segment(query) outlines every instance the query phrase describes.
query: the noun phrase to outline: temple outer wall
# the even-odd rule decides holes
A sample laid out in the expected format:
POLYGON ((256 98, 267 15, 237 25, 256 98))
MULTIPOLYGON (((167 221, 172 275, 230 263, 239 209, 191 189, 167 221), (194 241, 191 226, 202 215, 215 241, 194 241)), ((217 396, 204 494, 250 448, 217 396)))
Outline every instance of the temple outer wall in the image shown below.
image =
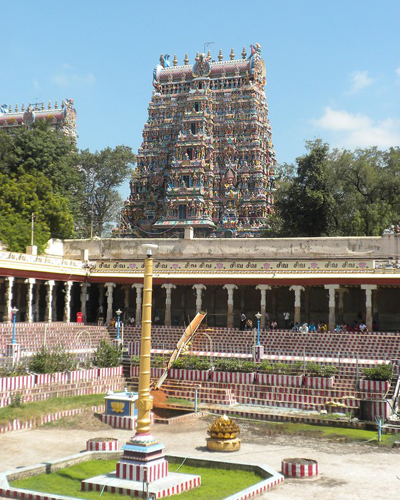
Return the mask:
MULTIPOLYGON (((217 238, 175 239, 150 239, 158 245, 157 257, 165 258, 240 259, 333 259, 337 258, 348 259, 379 259, 400 256, 400 234, 389 234, 383 236, 371 237, 295 238, 253 239, 221 239, 217 238)), ((50 255, 60 255, 61 251, 64 258, 73 259, 81 259, 83 250, 88 250, 89 259, 96 260, 110 259, 112 260, 139 259, 143 257, 142 244, 151 241, 147 239, 109 238, 96 240, 64 240, 63 245, 57 240, 50 240, 46 253, 50 255)))

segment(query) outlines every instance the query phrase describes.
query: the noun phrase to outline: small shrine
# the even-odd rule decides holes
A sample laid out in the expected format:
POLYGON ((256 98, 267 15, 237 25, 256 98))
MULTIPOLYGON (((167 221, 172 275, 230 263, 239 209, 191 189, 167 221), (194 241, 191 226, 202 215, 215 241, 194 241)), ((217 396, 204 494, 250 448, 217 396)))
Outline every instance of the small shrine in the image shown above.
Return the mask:
POLYGON ((240 433, 239 427, 233 419, 231 419, 225 415, 216 419, 209 427, 207 432, 210 437, 206 439, 208 449, 215 451, 222 451, 227 452, 238 451, 241 445, 241 441, 238 437, 240 433))

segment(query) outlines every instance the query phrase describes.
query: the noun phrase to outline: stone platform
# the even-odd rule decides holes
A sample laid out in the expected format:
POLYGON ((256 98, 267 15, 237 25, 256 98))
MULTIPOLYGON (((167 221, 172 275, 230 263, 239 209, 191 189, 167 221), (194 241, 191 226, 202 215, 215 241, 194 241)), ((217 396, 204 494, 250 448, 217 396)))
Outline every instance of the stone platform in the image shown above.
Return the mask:
MULTIPOLYGON (((143 491, 143 482, 130 480, 121 479, 117 478, 115 472, 105 475, 101 475, 82 481, 81 488, 84 491, 102 491, 103 489, 111 493, 117 493, 122 495, 141 496, 143 491)), ((178 494, 201 485, 201 477, 194 475, 175 473, 170 472, 167 477, 148 484, 148 492, 155 494, 155 498, 163 498, 171 495, 178 494)))

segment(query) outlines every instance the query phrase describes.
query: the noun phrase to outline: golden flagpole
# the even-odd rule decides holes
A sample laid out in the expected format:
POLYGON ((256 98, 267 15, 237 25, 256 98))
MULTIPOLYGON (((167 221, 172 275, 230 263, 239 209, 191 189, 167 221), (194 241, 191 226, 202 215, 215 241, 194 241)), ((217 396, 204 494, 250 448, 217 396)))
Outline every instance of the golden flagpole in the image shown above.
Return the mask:
POLYGON ((141 245, 146 251, 147 256, 145 260, 144 279, 143 293, 142 316, 141 342, 139 380, 138 403, 137 401, 138 414, 136 434, 150 434, 150 413, 153 406, 152 399, 150 395, 150 370, 151 348, 152 303, 153 262, 152 252, 158 248, 158 245, 148 244, 141 245))

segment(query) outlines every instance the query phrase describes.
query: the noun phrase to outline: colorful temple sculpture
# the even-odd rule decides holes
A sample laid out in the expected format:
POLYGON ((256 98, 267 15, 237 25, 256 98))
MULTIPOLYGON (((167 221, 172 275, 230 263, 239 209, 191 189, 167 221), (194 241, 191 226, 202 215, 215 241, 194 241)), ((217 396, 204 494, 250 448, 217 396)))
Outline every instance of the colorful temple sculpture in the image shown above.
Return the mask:
POLYGON ((45 122, 53 128, 72 138, 75 142, 77 138, 76 131, 76 111, 73 105, 73 99, 64 99, 59 107, 57 100, 52 107, 50 100, 46 110, 44 102, 40 103, 30 104, 26 107, 23 103, 20 109, 17 104, 14 109, 9 105, 4 104, 0 106, 0 130, 4 130, 12 133, 16 128, 24 126, 29 128, 35 123, 45 122))
POLYGON ((248 58, 244 47, 241 60, 236 59, 232 49, 229 60, 224 62, 221 50, 217 61, 211 60, 210 54, 197 54, 193 65, 189 65, 187 54, 183 65, 178 66, 176 55, 171 63, 168 54, 160 57, 160 62, 153 74, 154 89, 149 108, 149 115, 143 131, 143 142, 138 152, 136 173, 131 183, 131 193, 123 211, 123 228, 125 233, 138 236, 155 235, 175 236, 186 227, 193 227, 196 236, 260 237, 268 227, 269 217, 273 210, 274 197, 275 155, 272 143, 265 92, 266 74, 260 46, 255 44, 248 58))

